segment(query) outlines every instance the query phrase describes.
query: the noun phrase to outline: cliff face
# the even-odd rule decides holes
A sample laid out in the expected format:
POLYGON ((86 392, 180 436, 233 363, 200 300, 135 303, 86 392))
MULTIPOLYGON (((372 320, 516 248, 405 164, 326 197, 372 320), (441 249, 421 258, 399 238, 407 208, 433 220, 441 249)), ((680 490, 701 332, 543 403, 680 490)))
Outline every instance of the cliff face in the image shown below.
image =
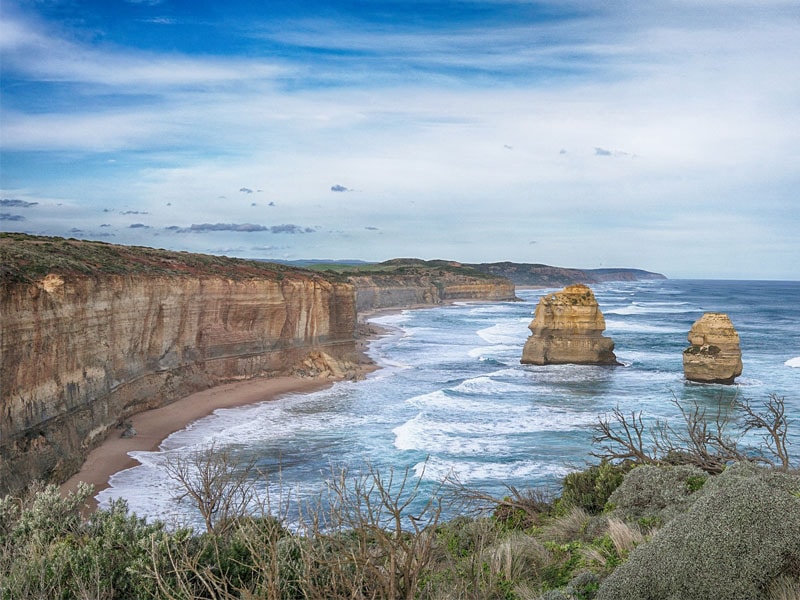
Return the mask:
POLYGON ((743 367, 739 336, 728 316, 723 313, 706 313, 693 324, 688 335, 688 339, 691 345, 683 353, 684 374, 686 379, 697 382, 732 384, 737 376, 741 375, 743 367))
POLYGON ((164 405, 200 389, 234 379, 290 373, 346 375, 336 361, 355 359, 356 303, 361 310, 431 304, 457 299, 488 300, 515 299, 512 282, 465 271, 448 263, 427 264, 422 261, 390 261, 382 273, 349 279, 341 274, 324 274, 275 264, 55 238, 3 233, 0 237, 0 310, 2 371, 0 381, 0 496, 19 489, 36 479, 62 481, 78 470, 88 452, 103 440, 119 422, 140 411, 164 405))
POLYGON ((423 277, 388 278, 372 276, 358 276, 350 278, 356 289, 357 311, 366 311, 378 309, 410 307, 418 305, 436 305, 447 301, 460 300, 505 301, 515 299, 515 287, 510 281, 462 280, 434 280, 423 277))
POLYGON ((588 364, 611 365, 617 364, 616 357, 613 352, 614 344, 612 340, 601 335, 605 328, 605 321, 592 291, 585 285, 577 284, 541 298, 536 308, 533 320, 529 326, 532 334, 528 339, 524 347, 521 363, 538 365, 555 364, 588 364))
POLYGON ((462 264, 445 261, 423 261, 411 259, 396 259, 371 268, 367 271, 347 273, 347 279, 355 285, 358 312, 378 309, 408 307, 419 305, 434 305, 456 300, 511 301, 516 299, 514 283, 509 280, 498 276, 484 274, 462 264))
POLYGON ((104 275, 98 277, 50 274, 33 281, 4 282, 1 308, 2 326, 2 371, 0 405, 0 495, 20 488, 36 478, 60 481, 78 469, 88 451, 102 440, 121 419, 145 409, 159 406, 198 390, 231 379, 286 372, 314 348, 344 359, 355 352, 354 335, 356 320, 353 285, 343 282, 331 282, 320 276, 302 274, 241 278, 171 276, 140 274, 125 276, 104 275))

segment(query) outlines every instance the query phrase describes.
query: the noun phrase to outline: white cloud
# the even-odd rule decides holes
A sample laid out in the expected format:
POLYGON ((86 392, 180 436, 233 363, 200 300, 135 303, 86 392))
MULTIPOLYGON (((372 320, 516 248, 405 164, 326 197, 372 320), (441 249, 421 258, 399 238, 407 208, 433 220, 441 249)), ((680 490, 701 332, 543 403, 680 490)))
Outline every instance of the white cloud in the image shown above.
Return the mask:
MULTIPOLYGON (((151 212, 153 229, 176 223, 249 223, 256 211, 239 191, 243 185, 269 190, 264 202, 278 200, 264 226, 292 223, 323 227, 288 253, 371 258, 407 254, 478 260, 528 258, 534 249, 540 261, 591 267, 581 256, 623 266, 627 257, 655 262, 630 265, 669 271, 670 260, 689 272, 698 256, 686 244, 717 226, 753 244, 748 265, 767 261, 772 249, 759 236, 798 247, 784 232, 785 223, 800 221, 794 198, 800 142, 798 24, 783 17, 794 5, 783 1, 765 5, 754 21, 754 8, 734 1, 699 7, 675 0, 618 12, 622 4, 595 5, 596 14, 572 21, 449 32, 441 36, 409 30, 354 29, 316 20, 260 32, 275 42, 361 53, 363 69, 345 58, 301 65, 243 58, 196 57, 90 45, 56 37, 51 30, 13 18, 0 39, 12 69, 27 77, 75 84, 77 102, 45 113, 3 108, 3 143, 6 151, 109 152, 136 153, 138 167, 99 180, 80 172, 53 183, 37 182, 41 196, 61 194, 83 205, 82 218, 109 195, 151 212), (749 228, 756 204, 773 206, 782 215, 749 228), (359 194, 330 194, 339 181, 359 194), (95 103, 109 94, 121 99, 111 107, 95 103), (282 88, 283 77, 291 75, 293 88, 282 88), (485 243, 469 249, 467 242, 477 238, 485 243), (189 210, 193 218, 176 221, 189 210)), ((710 276, 727 264, 731 240, 715 232, 703 241, 710 276)), ((236 247, 234 231, 229 239, 213 242, 236 247)))

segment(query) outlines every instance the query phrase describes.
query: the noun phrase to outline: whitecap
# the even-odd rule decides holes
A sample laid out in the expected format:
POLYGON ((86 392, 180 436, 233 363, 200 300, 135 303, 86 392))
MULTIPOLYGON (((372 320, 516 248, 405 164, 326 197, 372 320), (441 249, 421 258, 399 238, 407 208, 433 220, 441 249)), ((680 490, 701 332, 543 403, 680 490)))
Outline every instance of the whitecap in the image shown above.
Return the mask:
MULTIPOLYGON (((658 333, 684 333, 686 329, 682 328, 633 322, 606 319, 606 333, 610 334, 614 332, 658 333)), ((612 313, 615 314, 622 314, 620 313, 612 313)))
POLYGON ((477 331, 477 335, 490 344, 508 344, 521 343, 525 341, 529 335, 528 326, 530 320, 527 318, 512 321, 499 323, 487 328, 477 331))
POLYGON ((497 381, 488 376, 480 376, 482 377, 471 378, 452 388, 456 392, 473 395, 488 395, 505 394, 513 392, 524 392, 528 391, 527 386, 523 386, 497 381))
POLYGON ((629 315, 658 314, 676 314, 692 312, 699 310, 685 302, 674 303, 662 302, 634 302, 629 305, 622 307, 603 310, 604 314, 629 315))
POLYGON ((511 481, 528 480, 545 477, 552 478, 560 478, 566 475, 570 470, 564 466, 551 463, 544 463, 532 460, 521 460, 505 462, 494 461, 488 462, 464 460, 453 460, 431 457, 426 461, 415 464, 414 469, 416 476, 431 481, 441 482, 449 479, 453 479, 463 484, 473 483, 480 481, 511 481))
POLYGON ((788 360, 784 363, 784 365, 789 367, 796 368, 800 368, 800 357, 796 357, 788 360))

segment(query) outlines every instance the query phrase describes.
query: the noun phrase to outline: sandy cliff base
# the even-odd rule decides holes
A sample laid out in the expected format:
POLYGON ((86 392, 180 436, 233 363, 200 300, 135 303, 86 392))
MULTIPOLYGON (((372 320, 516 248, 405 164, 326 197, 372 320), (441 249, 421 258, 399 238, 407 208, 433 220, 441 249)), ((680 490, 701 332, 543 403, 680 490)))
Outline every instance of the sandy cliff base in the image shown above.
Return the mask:
POLYGON ((115 473, 140 464, 128 455, 133 451, 156 451, 163 440, 172 433, 184 428, 196 420, 213 413, 216 409, 240 406, 273 399, 290 393, 308 393, 322 389, 332 384, 334 380, 284 376, 275 378, 259 378, 222 385, 190 395, 166 406, 140 413, 130 419, 137 433, 133 438, 121 438, 122 430, 112 432, 108 439, 90 453, 80 471, 61 486, 63 494, 75 490, 80 482, 93 484, 96 492, 108 487, 109 478, 115 473))

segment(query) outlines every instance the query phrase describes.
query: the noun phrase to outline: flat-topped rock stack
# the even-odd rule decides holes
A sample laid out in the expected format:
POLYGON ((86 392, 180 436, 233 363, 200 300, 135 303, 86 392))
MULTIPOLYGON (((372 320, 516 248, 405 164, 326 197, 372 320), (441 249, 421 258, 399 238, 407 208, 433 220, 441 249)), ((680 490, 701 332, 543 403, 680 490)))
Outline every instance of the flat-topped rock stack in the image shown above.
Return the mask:
POLYGON ((587 285, 577 284, 565 287, 562 291, 552 293, 540 299, 534 314, 534 318, 529 327, 532 333, 524 347, 520 363, 537 365, 560 364, 614 365, 619 364, 613 351, 615 342, 601 333, 605 330, 605 321, 592 291, 587 285))
POLYGON ((723 313, 707 312, 693 324, 688 335, 690 346, 683 353, 684 376, 688 380, 703 383, 733 384, 736 377, 741 375, 743 368, 739 337, 729 317, 723 313))

